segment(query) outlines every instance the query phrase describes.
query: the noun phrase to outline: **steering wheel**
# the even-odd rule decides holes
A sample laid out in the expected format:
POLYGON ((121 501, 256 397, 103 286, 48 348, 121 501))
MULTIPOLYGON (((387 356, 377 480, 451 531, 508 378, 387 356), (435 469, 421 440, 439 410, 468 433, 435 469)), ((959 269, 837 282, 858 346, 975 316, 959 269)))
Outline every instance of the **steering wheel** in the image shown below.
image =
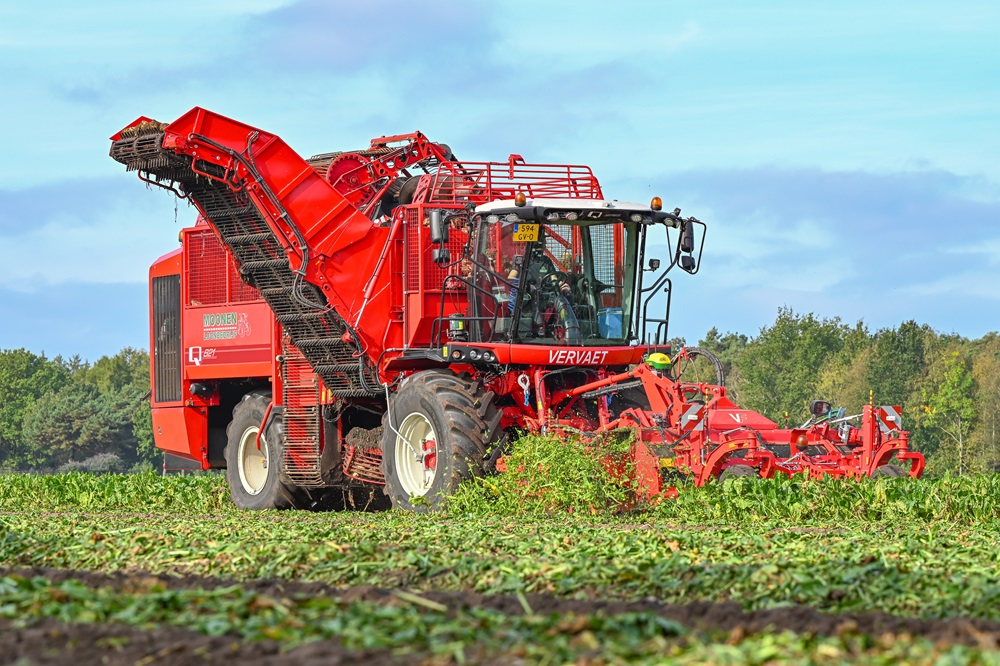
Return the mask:
POLYGON ((554 270, 547 275, 539 277, 539 288, 543 290, 557 292, 562 290, 561 284, 569 286, 571 283, 571 275, 562 271, 554 270))

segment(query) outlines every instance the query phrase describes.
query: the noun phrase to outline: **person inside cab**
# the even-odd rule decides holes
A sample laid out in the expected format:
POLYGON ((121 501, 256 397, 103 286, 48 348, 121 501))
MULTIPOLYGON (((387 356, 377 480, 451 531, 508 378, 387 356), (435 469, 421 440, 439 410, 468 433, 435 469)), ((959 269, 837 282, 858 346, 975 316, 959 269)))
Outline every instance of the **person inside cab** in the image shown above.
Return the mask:
MULTIPOLYGON (((541 242, 530 245, 521 262, 514 266, 508 275, 508 281, 517 280, 520 289, 524 290, 521 311, 520 337, 541 338, 551 338, 557 342, 573 343, 581 340, 580 326, 572 307, 571 296, 571 276, 558 268, 545 251, 545 247, 541 242), (530 327, 523 326, 525 321, 530 319, 530 327)), ((511 304, 516 296, 512 295, 511 304)))

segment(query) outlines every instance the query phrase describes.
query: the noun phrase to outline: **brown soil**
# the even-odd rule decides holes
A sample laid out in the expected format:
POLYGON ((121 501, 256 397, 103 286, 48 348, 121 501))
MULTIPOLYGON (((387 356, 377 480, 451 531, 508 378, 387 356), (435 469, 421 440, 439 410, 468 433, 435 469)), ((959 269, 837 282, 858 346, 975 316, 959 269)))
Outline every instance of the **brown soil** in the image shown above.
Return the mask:
MULTIPOLYGON (((829 614, 801 605, 745 613, 736 602, 697 602, 681 605, 665 605, 652 600, 634 602, 568 599, 550 595, 527 595, 525 600, 534 614, 618 614, 630 612, 649 612, 699 631, 727 632, 734 637, 776 629, 827 636, 854 633, 876 636, 904 634, 928 639, 940 644, 960 644, 995 650, 1000 648, 1000 622, 972 618, 924 619, 899 617, 879 612, 829 614)), ((138 652, 148 656, 167 649, 163 658, 177 661, 160 661, 159 657, 147 663, 194 663, 200 654, 231 657, 252 663, 273 663, 290 658, 289 654, 278 656, 276 644, 246 643, 232 637, 208 637, 178 629, 158 628, 151 631, 106 625, 75 628, 70 625, 47 622, 30 629, 11 631, 1 624, 0 655, 18 654, 35 659, 24 663, 56 663, 46 656, 52 648, 59 652, 75 640, 74 661, 78 661, 75 650, 84 644, 107 655, 109 648, 97 646, 102 637, 124 636, 132 642, 122 648, 125 661, 109 663, 133 663, 138 652), (51 638, 51 630, 62 631, 64 638, 51 638)), ((13 574, 25 577, 42 576, 55 583, 73 579, 94 587, 108 587, 128 593, 144 592, 156 584, 173 589, 209 589, 233 585, 274 598, 297 596, 330 596, 346 601, 365 601, 389 604, 409 603, 395 594, 393 590, 367 586, 339 588, 320 583, 273 580, 237 581, 196 577, 155 576, 143 573, 101 573, 86 571, 48 569, 0 569, 0 575, 13 574)), ((445 606, 450 614, 469 608, 486 608, 517 616, 526 612, 517 596, 480 594, 465 591, 420 591, 419 596, 445 606)), ((337 665, 339 658, 357 665, 385 662, 388 653, 350 653, 331 640, 307 645, 294 652, 295 659, 284 663, 307 663, 313 653, 337 665)))
POLYGON ((311 666, 328 665, 375 666, 379 664, 402 663, 386 651, 348 651, 336 641, 327 640, 307 644, 288 652, 281 653, 279 644, 271 642, 249 642, 230 636, 210 636, 175 627, 159 627, 149 630, 125 625, 109 624, 73 624, 47 619, 28 628, 15 628, 9 620, 0 620, 0 663, 22 666, 46 665, 59 666, 121 665, 178 666, 231 663, 252 666, 296 664, 311 666))

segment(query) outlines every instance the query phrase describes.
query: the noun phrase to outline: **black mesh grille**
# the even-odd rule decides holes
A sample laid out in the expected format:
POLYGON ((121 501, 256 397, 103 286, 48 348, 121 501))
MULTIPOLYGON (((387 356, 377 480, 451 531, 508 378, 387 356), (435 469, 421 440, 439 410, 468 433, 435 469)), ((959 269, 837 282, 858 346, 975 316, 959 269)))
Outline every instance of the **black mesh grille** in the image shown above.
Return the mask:
POLYGON ((180 325, 180 275, 153 278, 152 288, 154 340, 154 402, 181 401, 181 348, 180 325))

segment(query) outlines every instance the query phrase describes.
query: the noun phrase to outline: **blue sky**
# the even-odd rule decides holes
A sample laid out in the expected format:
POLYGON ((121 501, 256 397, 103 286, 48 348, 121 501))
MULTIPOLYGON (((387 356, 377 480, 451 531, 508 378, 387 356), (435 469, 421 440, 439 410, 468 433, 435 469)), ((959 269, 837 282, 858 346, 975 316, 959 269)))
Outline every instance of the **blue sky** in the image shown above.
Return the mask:
POLYGON ((695 342, 712 326, 755 335, 783 306, 880 328, 911 319, 973 338, 1000 327, 1000 14, 997 2, 770 2, 763 9, 744 2, 657 2, 397 1, 338 2, 259 0, 154 3, 1 0, 0 22, 0 346, 95 359, 128 346, 146 347, 146 274, 151 260, 176 246, 177 230, 194 219, 192 210, 161 191, 150 191, 107 156, 110 135, 141 114, 169 122, 196 104, 277 133, 302 154, 363 147, 374 136, 419 129, 468 160, 504 159, 514 151, 533 161, 590 164, 611 198, 646 201, 654 194, 710 225, 701 273, 676 278, 671 332, 695 342))

